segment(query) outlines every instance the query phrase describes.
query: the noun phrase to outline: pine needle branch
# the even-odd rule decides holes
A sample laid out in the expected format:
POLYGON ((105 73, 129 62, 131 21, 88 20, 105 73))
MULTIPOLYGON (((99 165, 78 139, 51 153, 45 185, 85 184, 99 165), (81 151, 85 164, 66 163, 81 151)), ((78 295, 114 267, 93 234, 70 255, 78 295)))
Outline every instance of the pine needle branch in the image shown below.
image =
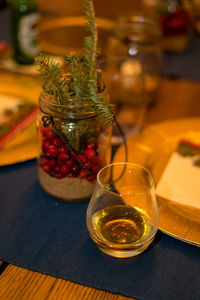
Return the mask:
POLYGON ((62 68, 60 68, 59 64, 55 63, 53 60, 46 56, 40 55, 41 56, 36 59, 36 64, 38 65, 40 74, 41 74, 40 78, 43 82, 42 86, 45 93, 48 94, 53 95, 57 100, 59 104, 63 104, 63 101, 67 95, 68 91, 68 83, 66 79, 63 75, 64 75, 64 72, 62 68))
POLYGON ((43 89, 45 93, 53 95, 58 102, 58 104, 65 104, 66 97, 70 98, 74 97, 77 103, 84 104, 84 101, 88 103, 91 109, 95 111, 98 118, 105 124, 112 123, 113 121, 113 115, 111 105, 103 101, 103 98, 98 94, 101 92, 98 73, 96 69, 98 48, 97 50, 97 32, 93 2, 92 0, 83 0, 84 2, 85 12, 87 24, 86 25, 90 35, 85 38, 84 45, 84 55, 82 56, 74 54, 67 55, 65 61, 69 71, 69 75, 67 79, 64 72, 59 65, 49 58, 45 56, 41 56, 36 60, 39 67, 39 71, 41 74, 41 78, 43 81, 43 89))
POLYGON ((87 22, 86 26, 87 26, 89 33, 90 31, 90 36, 86 37, 85 40, 84 46, 84 50, 86 54, 85 56, 87 65, 89 69, 89 78, 90 80, 93 71, 95 70, 96 66, 97 48, 97 44, 98 38, 96 24, 95 19, 95 15, 93 3, 91 0, 84 0, 85 12, 87 22))
POLYGON ((69 69, 70 77, 71 81, 71 85, 74 91, 74 94, 80 99, 84 97, 85 95, 86 88, 87 82, 87 78, 85 77, 84 70, 83 62, 81 57, 79 56, 81 55, 70 54, 72 55, 68 55, 65 57, 66 63, 69 69))
POLYGON ((109 124, 111 124, 113 121, 113 114, 111 106, 109 103, 105 102, 102 101, 102 97, 101 96, 97 94, 96 90, 97 90, 95 78, 89 80, 88 93, 89 91, 89 98, 88 98, 92 109, 96 112, 97 118, 101 119, 102 123, 106 125, 109 124))

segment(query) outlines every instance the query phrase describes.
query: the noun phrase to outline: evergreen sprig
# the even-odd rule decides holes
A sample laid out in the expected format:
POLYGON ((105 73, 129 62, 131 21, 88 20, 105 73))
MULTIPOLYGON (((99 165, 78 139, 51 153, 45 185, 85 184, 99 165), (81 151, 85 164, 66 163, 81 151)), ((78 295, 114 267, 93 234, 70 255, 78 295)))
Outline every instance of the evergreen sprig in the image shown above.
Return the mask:
POLYGON ((103 100, 101 96, 96 92, 97 90, 96 83, 97 85, 95 78, 91 78, 88 83, 88 91, 89 95, 88 99, 92 109, 96 112, 97 118, 101 119, 101 120, 105 125, 110 123, 111 121, 112 123, 111 115, 112 117, 112 112, 110 104, 106 102, 103 102, 103 100))
POLYGON ((68 66, 70 77, 71 84, 71 88, 74 92, 75 95, 80 99, 84 98, 86 92, 87 80, 88 79, 86 75, 84 73, 84 67, 82 59, 80 55, 71 54, 67 56, 66 57, 66 65, 68 66))
POLYGON ((88 30, 91 36, 85 37, 84 47, 85 55, 85 62, 89 72, 89 78, 91 78, 92 72, 94 72, 96 67, 97 51, 97 42, 98 38, 96 24, 95 19, 95 15, 93 3, 91 0, 85 0, 84 2, 86 19, 87 21, 86 25, 88 30))
POLYGON ((87 21, 86 25, 90 35, 85 38, 84 43, 84 52, 83 56, 72 54, 66 56, 65 60, 65 64, 69 72, 68 78, 58 63, 56 63, 51 59, 45 56, 40 56, 37 62, 43 83, 43 88, 46 93, 54 96, 59 104, 67 104, 67 98, 77 98, 78 103, 82 102, 82 104, 88 103, 91 109, 93 109, 99 119, 105 124, 112 123, 113 121, 113 117, 111 105, 104 101, 100 95, 99 86, 99 78, 96 70, 98 49, 97 44, 97 30, 95 20, 94 6, 92 0, 83 0, 85 9, 86 21, 87 21))
POLYGON ((43 82, 43 86, 42 84, 43 89, 46 94, 53 95, 57 100, 59 104, 63 104, 63 100, 66 96, 68 92, 68 83, 66 79, 63 75, 64 75, 64 71, 63 70, 59 65, 59 64, 54 62, 53 60, 46 56, 42 55, 36 59, 36 62, 39 67, 39 72, 41 73, 41 77, 40 77, 43 82))

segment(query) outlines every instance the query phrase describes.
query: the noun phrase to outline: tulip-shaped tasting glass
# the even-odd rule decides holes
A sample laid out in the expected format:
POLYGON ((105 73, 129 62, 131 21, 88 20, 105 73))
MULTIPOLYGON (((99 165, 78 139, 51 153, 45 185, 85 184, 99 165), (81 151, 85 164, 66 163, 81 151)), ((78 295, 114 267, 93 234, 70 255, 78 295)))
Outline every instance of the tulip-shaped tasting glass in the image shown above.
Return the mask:
POLYGON ((90 236, 100 249, 104 252, 112 256, 123 258, 135 256, 144 251, 154 239, 158 225, 158 212, 155 194, 153 177, 149 170, 139 165, 131 163, 113 163, 101 169, 97 176, 97 182, 87 210, 87 225, 90 236))

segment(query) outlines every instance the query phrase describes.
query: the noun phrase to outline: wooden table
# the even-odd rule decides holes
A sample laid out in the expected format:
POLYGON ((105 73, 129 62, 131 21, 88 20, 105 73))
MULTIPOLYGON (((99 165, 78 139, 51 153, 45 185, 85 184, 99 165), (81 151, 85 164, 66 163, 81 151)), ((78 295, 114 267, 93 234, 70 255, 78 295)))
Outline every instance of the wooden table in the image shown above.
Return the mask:
MULTIPOLYGON (((0 261, 0 300, 14 300, 41 299, 39 300, 47 299, 88 300, 121 300, 130 299, 130 298, 84 286, 50 276, 35 272, 0 261)), ((151 123, 169 119, 185 117, 200 116, 200 83, 196 83, 183 80, 172 80, 163 78, 160 87, 157 104, 149 110, 146 116, 145 125, 146 126, 151 123)))

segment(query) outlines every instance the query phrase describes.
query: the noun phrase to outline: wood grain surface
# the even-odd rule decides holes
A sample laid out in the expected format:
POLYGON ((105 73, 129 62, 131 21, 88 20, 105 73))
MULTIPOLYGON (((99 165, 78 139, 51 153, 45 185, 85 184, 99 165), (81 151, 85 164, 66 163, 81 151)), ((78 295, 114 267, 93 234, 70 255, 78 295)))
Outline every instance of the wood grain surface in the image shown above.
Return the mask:
POLYGON ((3 273, 0 278, 0 300, 27 300, 31 299, 38 300, 43 300, 47 299, 52 300, 64 299, 69 300, 73 300, 77 299, 82 300, 124 300, 133 299, 103 291, 97 290, 93 288, 83 286, 64 280, 55 278, 51 276, 46 275, 35 272, 19 267, 9 265, 3 273))

